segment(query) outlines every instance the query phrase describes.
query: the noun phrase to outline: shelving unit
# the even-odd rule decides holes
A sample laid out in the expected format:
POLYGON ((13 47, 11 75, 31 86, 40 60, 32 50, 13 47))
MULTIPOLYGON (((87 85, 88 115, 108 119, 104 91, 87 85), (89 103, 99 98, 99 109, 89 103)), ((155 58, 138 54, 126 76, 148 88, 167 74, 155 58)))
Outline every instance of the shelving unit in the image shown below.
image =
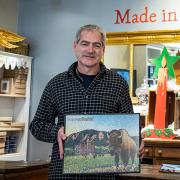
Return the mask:
MULTIPOLYGON (((32 58, 30 57, 16 54, 4 52, 0 51, 0 68, 2 68, 2 64, 6 69, 9 66, 10 69, 18 66, 18 69, 23 67, 24 68, 28 68, 27 79, 26 78, 25 89, 25 94, 16 94, 16 92, 11 92, 7 94, 4 94, 0 93, 0 123, 2 118, 6 116, 7 122, 6 120, 1 124, 8 122, 8 118, 11 119, 15 126, 11 126, 11 122, 9 127, 0 127, 0 133, 2 132, 6 132, 6 140, 7 142, 7 137, 10 136, 16 137, 16 148, 15 152, 11 153, 4 152, 3 154, 1 151, 0 157, 0 161, 19 161, 23 160, 26 161, 27 152, 28 130, 29 115, 30 97, 30 93, 31 71, 31 66, 32 58), (17 123, 25 125, 21 127, 15 127, 16 122, 17 123)), ((5 78, 6 80, 6 77, 1 77, 0 75, 1 80, 5 78)))
POLYGON ((156 84, 157 83, 157 79, 153 78, 153 76, 155 69, 155 64, 154 66, 151 62, 152 59, 157 58, 160 56, 163 49, 163 45, 162 48, 160 45, 160 47, 153 45, 154 46, 150 45, 147 45, 146 48, 146 72, 147 82, 149 86, 149 87, 156 84))

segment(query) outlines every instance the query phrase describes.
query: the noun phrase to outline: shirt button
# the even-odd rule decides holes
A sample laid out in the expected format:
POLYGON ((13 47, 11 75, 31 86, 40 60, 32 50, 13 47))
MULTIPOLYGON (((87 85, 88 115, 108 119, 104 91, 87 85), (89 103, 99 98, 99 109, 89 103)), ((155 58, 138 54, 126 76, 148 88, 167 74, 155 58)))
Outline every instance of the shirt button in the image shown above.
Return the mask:
POLYGON ((88 95, 86 95, 85 97, 87 100, 88 96, 88 95))

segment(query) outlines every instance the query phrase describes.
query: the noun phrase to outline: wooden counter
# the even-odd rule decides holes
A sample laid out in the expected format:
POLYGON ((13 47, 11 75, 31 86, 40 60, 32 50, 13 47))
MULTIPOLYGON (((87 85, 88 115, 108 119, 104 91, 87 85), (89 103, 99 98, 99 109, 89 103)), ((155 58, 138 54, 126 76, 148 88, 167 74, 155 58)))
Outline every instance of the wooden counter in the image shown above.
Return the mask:
POLYGON ((141 164, 141 173, 131 173, 123 174, 119 174, 115 176, 116 178, 114 179, 119 180, 179 180, 180 178, 180 174, 171 173, 167 173, 159 172, 160 166, 161 165, 147 165, 143 164, 142 166, 141 164))
POLYGON ((172 139, 174 140, 168 140, 157 138, 146 138, 144 139, 145 145, 145 149, 144 147, 145 153, 144 158, 151 160, 152 160, 153 164, 155 165, 159 165, 163 163, 173 163, 180 164, 180 140, 172 139))
MULTIPOLYGON (((1 161, 0 164, 0 180, 48 180, 48 166, 49 162, 45 161, 27 162, 19 161, 21 162, 9 162, 1 161)), ((165 173, 159 172, 160 166, 158 165, 150 165, 142 164, 141 167, 141 172, 139 173, 133 173, 119 174, 115 175, 116 179, 125 180, 142 180, 140 179, 147 180, 179 180, 180 178, 180 174, 165 173)))
POLYGON ((4 161, 0 161, 0 180, 47 180, 48 178, 48 162, 46 161, 35 161, 31 162, 17 161, 19 162, 11 161, 12 162, 4 161))

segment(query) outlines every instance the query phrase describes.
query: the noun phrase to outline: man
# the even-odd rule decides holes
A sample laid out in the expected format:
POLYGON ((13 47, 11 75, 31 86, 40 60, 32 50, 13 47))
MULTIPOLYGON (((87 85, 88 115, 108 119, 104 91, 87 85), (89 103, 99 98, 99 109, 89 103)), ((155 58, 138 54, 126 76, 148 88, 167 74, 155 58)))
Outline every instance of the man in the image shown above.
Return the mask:
MULTIPOLYGON (((95 25, 86 25, 77 30, 76 38, 73 47, 77 60, 77 62, 73 63, 66 72, 59 74, 49 81, 43 93, 35 116, 30 126, 31 133, 39 140, 51 143, 53 143, 53 147, 51 161, 49 169, 49 179, 74 179, 72 178, 81 179, 113 179, 113 174, 105 175, 107 174, 99 175, 95 174, 89 175, 62 175, 63 146, 63 142, 66 137, 64 133, 64 118, 66 114, 83 114, 116 113, 133 113, 133 109, 129 93, 129 89, 126 81, 121 77, 108 69, 100 62, 105 50, 105 35, 101 28, 95 25), (55 125, 55 118, 58 117, 58 121, 55 125)), ((140 154, 143 155, 143 146, 140 149, 140 154)))

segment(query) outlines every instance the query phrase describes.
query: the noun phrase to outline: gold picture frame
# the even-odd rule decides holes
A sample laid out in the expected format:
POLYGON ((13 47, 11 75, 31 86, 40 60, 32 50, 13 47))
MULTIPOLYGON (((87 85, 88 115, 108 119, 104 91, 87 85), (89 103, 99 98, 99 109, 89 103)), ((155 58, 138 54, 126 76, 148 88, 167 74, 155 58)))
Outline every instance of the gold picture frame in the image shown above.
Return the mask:
POLYGON ((137 45, 149 44, 168 43, 179 43, 180 41, 180 29, 175 29, 177 30, 155 30, 143 31, 123 32, 107 32, 106 35, 106 45, 128 45, 130 50, 129 53, 129 60, 130 80, 130 95, 132 99, 132 100, 137 98, 135 97, 133 97, 133 77, 134 61, 133 57, 134 51, 134 46, 137 45))

